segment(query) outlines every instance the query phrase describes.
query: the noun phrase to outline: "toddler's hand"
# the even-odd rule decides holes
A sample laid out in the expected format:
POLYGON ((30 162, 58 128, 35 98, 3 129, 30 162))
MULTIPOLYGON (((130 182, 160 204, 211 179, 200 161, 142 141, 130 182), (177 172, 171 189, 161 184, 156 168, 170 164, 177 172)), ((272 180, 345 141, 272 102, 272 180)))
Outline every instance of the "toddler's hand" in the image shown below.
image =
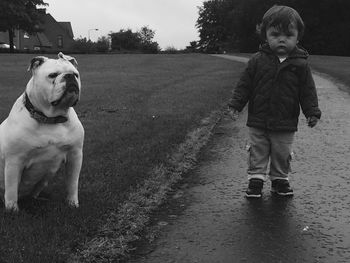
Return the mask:
POLYGON ((313 128, 317 123, 319 119, 317 117, 313 116, 307 118, 307 123, 309 127, 313 128))
POLYGON ((238 117, 238 111, 235 109, 229 107, 227 113, 231 118, 232 120, 236 121, 238 117))

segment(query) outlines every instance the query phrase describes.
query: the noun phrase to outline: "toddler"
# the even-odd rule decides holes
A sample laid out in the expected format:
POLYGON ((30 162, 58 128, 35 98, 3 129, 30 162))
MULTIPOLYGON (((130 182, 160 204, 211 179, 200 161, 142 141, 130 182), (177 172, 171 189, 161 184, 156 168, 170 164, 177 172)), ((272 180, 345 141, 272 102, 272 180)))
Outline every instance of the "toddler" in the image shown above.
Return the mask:
POLYGON ((304 33, 304 23, 297 11, 290 7, 275 5, 265 13, 258 30, 265 43, 260 46, 259 51, 252 56, 245 70, 234 91, 233 96, 229 103, 230 115, 235 116, 248 102, 248 116, 247 123, 250 141, 248 148, 249 153, 248 178, 249 183, 246 192, 246 198, 261 198, 263 185, 267 178, 267 169, 270 162, 269 177, 271 184, 271 192, 284 196, 290 196, 294 194, 289 182, 288 175, 290 171, 291 154, 294 135, 297 130, 298 120, 301 108, 303 113, 306 117, 308 126, 314 127, 322 115, 318 105, 318 99, 315 85, 307 59, 308 55, 307 51, 298 45, 304 33))

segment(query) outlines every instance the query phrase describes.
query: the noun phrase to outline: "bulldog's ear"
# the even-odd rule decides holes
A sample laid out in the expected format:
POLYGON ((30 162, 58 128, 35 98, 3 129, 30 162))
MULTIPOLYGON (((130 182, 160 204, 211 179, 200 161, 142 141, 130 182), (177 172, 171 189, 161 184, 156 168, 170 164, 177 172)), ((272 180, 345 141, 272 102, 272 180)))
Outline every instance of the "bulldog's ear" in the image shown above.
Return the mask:
POLYGON ((78 64, 75 58, 67 55, 65 55, 61 52, 58 53, 58 58, 61 59, 67 60, 71 63, 72 63, 75 68, 78 68, 78 64))
POLYGON ((49 58, 42 56, 38 56, 32 59, 28 68, 29 69, 27 70, 32 72, 46 61, 49 58))

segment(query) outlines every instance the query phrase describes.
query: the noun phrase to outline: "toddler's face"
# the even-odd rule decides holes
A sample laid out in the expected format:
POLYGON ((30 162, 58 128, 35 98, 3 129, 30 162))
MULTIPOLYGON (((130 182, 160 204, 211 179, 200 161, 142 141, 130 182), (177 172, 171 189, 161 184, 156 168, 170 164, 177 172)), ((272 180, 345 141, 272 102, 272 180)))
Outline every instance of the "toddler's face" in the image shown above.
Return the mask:
POLYGON ((288 27, 288 32, 284 32, 280 27, 271 27, 267 28, 266 33, 266 38, 269 45, 271 49, 277 56, 281 57, 285 57, 294 49, 298 42, 298 31, 296 27, 292 24, 288 27))

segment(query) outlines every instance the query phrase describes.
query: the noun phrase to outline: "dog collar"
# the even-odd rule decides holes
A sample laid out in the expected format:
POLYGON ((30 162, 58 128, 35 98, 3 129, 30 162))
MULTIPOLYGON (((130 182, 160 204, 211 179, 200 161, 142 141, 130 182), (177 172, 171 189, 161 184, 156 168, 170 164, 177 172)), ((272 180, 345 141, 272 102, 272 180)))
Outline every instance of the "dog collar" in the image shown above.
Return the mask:
POLYGON ((43 113, 40 111, 36 110, 32 103, 30 101, 28 96, 26 92, 25 91, 24 104, 26 108, 29 112, 31 117, 40 123, 48 124, 52 124, 63 123, 67 121, 68 119, 68 118, 64 116, 48 117, 43 113))

